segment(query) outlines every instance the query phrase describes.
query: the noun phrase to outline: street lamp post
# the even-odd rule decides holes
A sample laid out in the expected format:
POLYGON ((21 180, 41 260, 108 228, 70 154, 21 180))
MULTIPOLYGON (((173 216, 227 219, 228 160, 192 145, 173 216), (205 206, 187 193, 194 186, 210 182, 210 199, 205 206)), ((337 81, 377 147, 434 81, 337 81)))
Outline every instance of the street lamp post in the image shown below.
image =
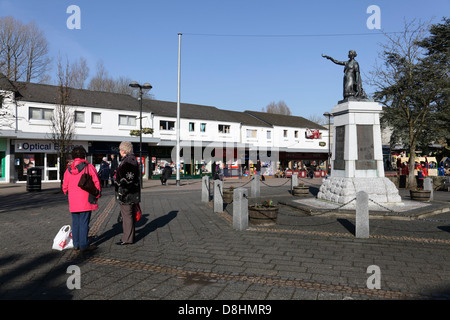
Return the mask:
POLYGON ((140 129, 139 133, 140 143, 139 157, 140 159, 139 163, 140 177, 140 185, 141 189, 143 188, 142 169, 142 161, 143 163, 142 154, 142 104, 143 90, 148 90, 152 89, 152 87, 149 83, 145 83, 142 85, 135 81, 134 81, 129 84, 130 87, 139 89, 139 95, 138 99, 140 103, 140 118, 139 116, 140 124, 140 129))
MULTIPOLYGON (((322 115, 328 118, 328 150, 328 154, 327 167, 330 166, 331 151, 330 138, 331 134, 330 125, 330 119, 332 115, 328 112, 326 112, 322 115)), ((328 167, 327 170, 328 172, 328 167)))

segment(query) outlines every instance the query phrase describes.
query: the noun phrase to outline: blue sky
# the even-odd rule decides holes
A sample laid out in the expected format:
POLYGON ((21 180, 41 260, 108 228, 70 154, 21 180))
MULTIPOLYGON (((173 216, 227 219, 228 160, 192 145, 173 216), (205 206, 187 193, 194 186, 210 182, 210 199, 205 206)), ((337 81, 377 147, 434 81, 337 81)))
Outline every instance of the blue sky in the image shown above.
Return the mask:
MULTIPOLYGON (((235 111, 252 110, 259 111, 270 102, 284 100, 294 115, 306 117, 313 115, 321 116, 325 111, 330 111, 342 97, 342 84, 343 68, 321 57, 322 52, 339 60, 346 60, 349 49, 356 49, 363 79, 372 70, 380 50, 379 43, 385 41, 379 30, 368 28, 366 23, 371 14, 366 11, 371 4, 381 9, 381 30, 388 32, 402 31, 404 20, 416 19, 438 23, 450 10, 450 0, 340 0, 305 1, 295 0, 159 0, 110 1, 90 0, 0 0, 0 16, 13 16, 25 23, 34 20, 44 32, 50 43, 54 77, 58 53, 72 61, 81 56, 88 60, 91 76, 95 75, 96 64, 100 59, 112 77, 126 76, 141 83, 148 82, 153 86, 152 93, 157 100, 177 101, 178 32, 182 34, 181 102, 208 105, 235 111), (77 5, 81 11, 81 29, 68 30, 66 22, 71 15, 65 12, 70 5, 77 5), (342 36, 323 36, 338 33, 342 36)), ((373 89, 365 84, 366 93, 372 93, 373 89)))

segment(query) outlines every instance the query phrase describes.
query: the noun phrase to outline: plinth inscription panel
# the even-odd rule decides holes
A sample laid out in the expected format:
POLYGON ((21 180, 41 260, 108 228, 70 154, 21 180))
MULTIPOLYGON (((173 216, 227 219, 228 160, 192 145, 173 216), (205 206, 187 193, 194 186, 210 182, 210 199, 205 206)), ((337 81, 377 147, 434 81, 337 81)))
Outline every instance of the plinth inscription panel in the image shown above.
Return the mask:
POLYGON ((374 157, 374 146, 373 125, 357 125, 357 135, 358 155, 358 159, 356 162, 356 170, 367 170, 376 169, 376 163, 374 157))
POLYGON ((345 150, 345 126, 337 126, 335 129, 336 138, 335 139, 336 142, 335 147, 335 152, 334 169, 337 170, 345 170, 344 152, 345 150))

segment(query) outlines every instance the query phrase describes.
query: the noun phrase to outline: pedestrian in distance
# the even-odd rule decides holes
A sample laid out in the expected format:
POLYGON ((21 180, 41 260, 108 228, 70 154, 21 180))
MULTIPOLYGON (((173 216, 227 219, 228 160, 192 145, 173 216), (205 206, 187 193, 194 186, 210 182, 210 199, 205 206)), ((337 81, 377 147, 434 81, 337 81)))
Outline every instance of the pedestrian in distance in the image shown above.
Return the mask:
POLYGON ((101 181, 101 186, 103 187, 107 187, 108 185, 108 181, 110 177, 110 166, 108 162, 107 161, 107 157, 103 157, 98 173, 99 176, 101 181))
POLYGON ((314 178, 314 168, 313 170, 312 166, 308 168, 308 171, 307 176, 312 179, 314 178))
POLYGON ((113 155, 112 153, 111 158, 110 175, 111 185, 114 186, 114 177, 116 173, 116 171, 118 167, 118 162, 117 157, 114 153, 113 155))
POLYGON ((419 189, 423 189, 424 177, 424 175, 422 167, 418 167, 417 172, 417 188, 419 189))
POLYGON ((118 245, 125 245, 134 243, 135 233, 135 215, 137 210, 136 205, 140 203, 140 174, 138 162, 133 152, 132 142, 124 141, 119 146, 119 150, 122 160, 116 172, 115 181, 115 186, 116 198, 119 203, 121 212, 123 233, 121 241, 115 243, 118 245))
POLYGON ((97 247, 89 244, 88 237, 90 219, 92 211, 98 209, 97 199, 101 196, 101 187, 95 167, 85 160, 86 152, 82 146, 76 146, 72 149, 71 153, 73 161, 66 170, 64 174, 62 189, 65 195, 68 195, 69 209, 72 215, 72 234, 74 250, 79 250, 82 252, 93 250, 97 247), (80 188, 78 185, 81 177, 84 172, 86 172, 91 176, 95 186, 99 191, 98 195, 94 196, 80 188))
POLYGON ((167 181, 170 177, 172 173, 172 169, 169 164, 170 163, 166 163, 164 168, 162 172, 162 174, 160 178, 162 186, 163 185, 165 185, 167 181))

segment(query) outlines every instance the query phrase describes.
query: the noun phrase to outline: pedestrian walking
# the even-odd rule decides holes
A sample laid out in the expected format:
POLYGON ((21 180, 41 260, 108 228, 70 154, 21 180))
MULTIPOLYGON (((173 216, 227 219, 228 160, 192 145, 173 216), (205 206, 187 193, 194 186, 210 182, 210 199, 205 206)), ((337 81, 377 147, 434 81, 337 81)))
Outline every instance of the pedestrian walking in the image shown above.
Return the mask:
POLYGON ((136 212, 136 206, 140 201, 140 175, 138 162, 133 152, 132 142, 124 141, 119 146, 119 150, 122 160, 116 172, 115 181, 116 198, 119 202, 122 219, 122 223, 123 233, 121 241, 115 243, 118 245, 125 245, 134 243, 135 231, 135 220, 134 216, 136 212))
POLYGON ((77 250, 81 250, 82 252, 92 250, 97 247, 93 245, 89 245, 88 239, 89 225, 92 210, 97 210, 98 208, 97 200, 101 194, 101 187, 95 167, 85 160, 86 152, 82 146, 75 146, 71 153, 73 160, 72 164, 67 169, 64 174, 62 189, 64 194, 68 194, 69 210, 72 215, 72 233, 74 249, 77 250), (99 190, 99 194, 95 196, 82 189, 78 186, 81 176, 86 172, 91 176, 96 188, 99 190))
POLYGON ((112 154, 111 157, 110 174, 111 185, 114 186, 114 177, 116 173, 116 171, 118 167, 118 163, 117 156, 114 154, 112 154))
POLYGON ((108 181, 110 177, 110 166, 108 162, 107 161, 107 157, 103 157, 98 173, 99 176, 101 181, 101 186, 103 187, 107 187, 108 185, 108 181))
POLYGON ((160 178, 162 186, 163 185, 165 185, 167 181, 170 177, 172 173, 172 169, 169 164, 170 163, 166 163, 164 168, 162 172, 162 174, 160 178))

